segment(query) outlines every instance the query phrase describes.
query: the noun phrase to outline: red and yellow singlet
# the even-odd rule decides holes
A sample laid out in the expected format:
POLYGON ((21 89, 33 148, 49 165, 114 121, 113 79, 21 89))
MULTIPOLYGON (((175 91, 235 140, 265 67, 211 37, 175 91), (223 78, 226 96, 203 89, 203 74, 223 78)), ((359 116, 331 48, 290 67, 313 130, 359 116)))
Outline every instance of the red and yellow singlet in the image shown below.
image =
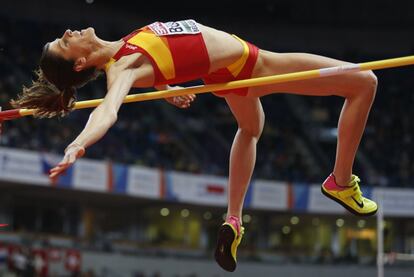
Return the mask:
MULTIPOLYGON (((154 86, 166 84, 176 84, 198 79, 202 79, 207 83, 213 83, 226 82, 239 79, 250 78, 255 63, 257 59, 258 50, 257 47, 236 37, 244 45, 244 53, 237 61, 228 67, 209 74, 210 63, 208 54, 202 34, 194 20, 183 20, 174 22, 156 22, 148 25, 135 31, 123 38, 125 43, 106 66, 106 70, 115 62, 124 56, 138 52, 143 54, 151 60, 154 70, 155 79, 154 86)), ((234 92, 243 95, 247 93, 247 89, 236 89, 236 90, 221 92, 222 93, 234 92)))

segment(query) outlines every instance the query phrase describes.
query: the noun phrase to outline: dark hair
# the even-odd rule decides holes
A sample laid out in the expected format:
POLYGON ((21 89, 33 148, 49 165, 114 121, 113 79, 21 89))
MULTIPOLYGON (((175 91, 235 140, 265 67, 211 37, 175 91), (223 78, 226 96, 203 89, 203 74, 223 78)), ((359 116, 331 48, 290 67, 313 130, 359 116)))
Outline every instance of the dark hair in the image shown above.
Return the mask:
POLYGON ((24 87, 22 92, 17 99, 11 101, 11 105, 16 108, 21 108, 34 109, 34 117, 45 117, 50 118, 55 116, 59 116, 63 117, 73 110, 76 100, 76 89, 82 87, 91 80, 95 79, 98 74, 97 69, 93 67, 80 71, 74 71, 75 60, 67 60, 60 56, 49 51, 49 43, 47 43, 43 49, 39 64, 40 68, 36 72, 37 76, 37 80, 32 82, 30 87, 24 87))

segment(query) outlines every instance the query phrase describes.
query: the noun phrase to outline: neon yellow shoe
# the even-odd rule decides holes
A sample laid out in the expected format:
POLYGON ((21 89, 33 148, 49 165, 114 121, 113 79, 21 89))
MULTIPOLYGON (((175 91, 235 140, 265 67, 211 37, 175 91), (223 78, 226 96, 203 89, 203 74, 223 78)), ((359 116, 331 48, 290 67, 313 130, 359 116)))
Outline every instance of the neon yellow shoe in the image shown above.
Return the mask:
POLYGON ((215 252, 215 259, 218 264, 225 270, 231 272, 235 271, 237 264, 237 248, 241 241, 244 233, 244 227, 240 226, 239 222, 235 223, 233 218, 239 220, 235 217, 230 217, 220 228, 218 234, 218 240, 215 252), (241 231, 237 231, 238 228, 241 231))
POLYGON ((321 190, 324 195, 340 204, 349 211, 354 214, 360 216, 367 216, 374 215, 377 211, 378 208, 376 203, 373 201, 364 197, 363 196, 361 191, 359 185, 360 180, 358 176, 352 174, 352 178, 348 186, 340 186, 336 183, 334 174, 330 174, 327 178, 322 185, 321 190))

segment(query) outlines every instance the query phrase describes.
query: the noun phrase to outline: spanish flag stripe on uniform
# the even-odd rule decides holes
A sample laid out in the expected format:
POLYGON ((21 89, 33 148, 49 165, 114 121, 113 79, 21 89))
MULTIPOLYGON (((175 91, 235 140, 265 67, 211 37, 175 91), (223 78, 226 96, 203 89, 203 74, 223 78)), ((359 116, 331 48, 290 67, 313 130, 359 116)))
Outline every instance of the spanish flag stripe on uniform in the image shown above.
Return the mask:
POLYGON ((168 80, 175 78, 175 72, 174 61, 171 52, 165 39, 157 36, 151 32, 142 31, 137 34, 131 37, 127 42, 130 44, 135 45, 145 50, 153 59, 157 65, 164 78, 168 80))
POLYGON ((174 36, 166 36, 171 53, 175 64, 175 68, 176 76, 178 82, 183 81, 183 79, 197 79, 207 74, 209 70, 210 65, 209 58, 204 42, 202 35, 176 35, 174 36))
POLYGON ((233 76, 233 77, 237 77, 240 73, 240 72, 244 67, 249 56, 249 51, 250 49, 246 42, 237 37, 238 36, 233 35, 234 37, 240 41, 244 48, 242 57, 237 60, 237 61, 227 67, 227 68, 229 71, 233 76))

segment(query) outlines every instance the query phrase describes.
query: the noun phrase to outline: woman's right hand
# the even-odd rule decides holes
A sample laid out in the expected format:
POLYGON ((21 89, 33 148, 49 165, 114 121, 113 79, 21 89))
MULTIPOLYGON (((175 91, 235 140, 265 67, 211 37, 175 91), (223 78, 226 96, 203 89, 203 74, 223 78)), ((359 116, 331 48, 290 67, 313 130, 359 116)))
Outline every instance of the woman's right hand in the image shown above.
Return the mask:
POLYGON ((49 178, 54 179, 67 170, 70 166, 74 164, 77 159, 81 157, 85 154, 85 148, 82 146, 76 143, 72 143, 66 148, 64 157, 60 163, 50 170, 49 178))

